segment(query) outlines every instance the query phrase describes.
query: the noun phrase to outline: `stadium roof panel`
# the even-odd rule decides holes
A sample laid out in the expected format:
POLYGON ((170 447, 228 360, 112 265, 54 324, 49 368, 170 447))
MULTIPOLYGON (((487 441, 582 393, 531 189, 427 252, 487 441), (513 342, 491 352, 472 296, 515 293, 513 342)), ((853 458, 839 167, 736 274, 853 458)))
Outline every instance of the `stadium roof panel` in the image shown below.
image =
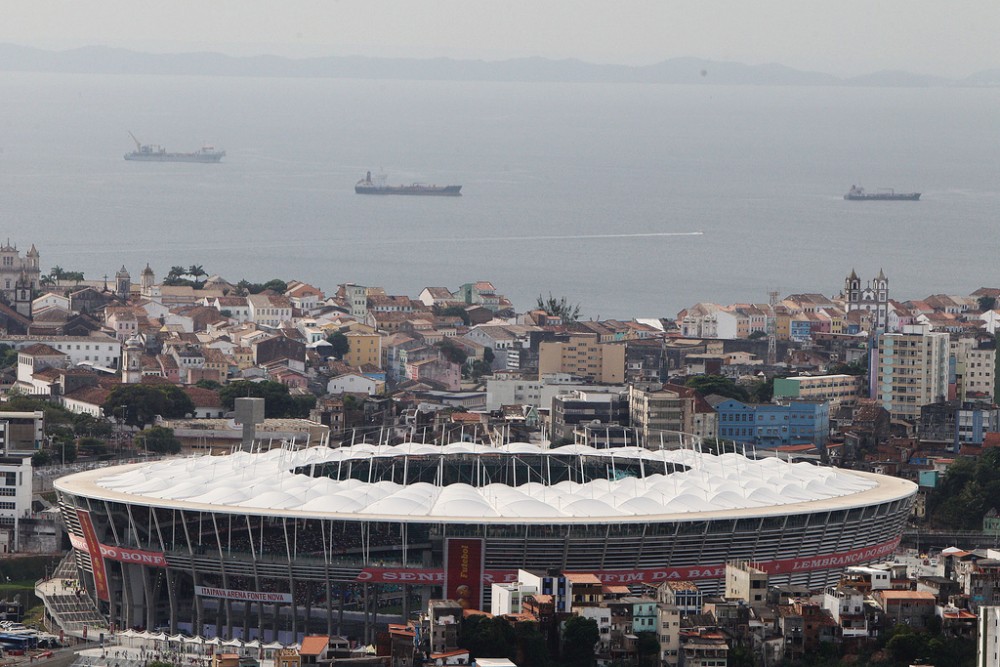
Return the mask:
POLYGON ((527 442, 495 447, 466 443, 438 446, 412 443, 398 446, 363 444, 335 449, 317 447, 296 451, 277 449, 259 454, 239 452, 226 456, 175 459, 83 472, 56 481, 56 488, 68 493, 142 504, 219 512, 361 520, 437 520, 448 522, 470 517, 486 523, 521 522, 590 522, 601 518, 613 521, 640 521, 677 515, 682 520, 838 509, 911 496, 915 486, 905 480, 770 458, 755 460, 732 452, 717 456, 692 450, 596 449, 578 444, 550 450, 527 442), (448 468, 455 468, 459 483, 441 483, 448 468), (420 482, 412 474, 415 469, 427 474, 420 482), (575 479, 565 479, 566 473, 578 474, 575 479))

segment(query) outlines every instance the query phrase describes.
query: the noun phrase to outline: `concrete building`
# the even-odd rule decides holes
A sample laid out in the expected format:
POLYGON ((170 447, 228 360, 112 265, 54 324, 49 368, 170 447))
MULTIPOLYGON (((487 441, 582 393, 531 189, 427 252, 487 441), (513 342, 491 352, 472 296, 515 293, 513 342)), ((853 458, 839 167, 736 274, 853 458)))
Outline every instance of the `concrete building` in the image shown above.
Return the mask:
POLYGON ((924 324, 905 327, 901 333, 884 334, 877 337, 877 347, 872 356, 874 363, 872 376, 874 383, 872 397, 877 399, 893 418, 914 422, 919 419, 921 406, 945 400, 948 396, 949 380, 949 334, 932 332, 924 324))
POLYGON ((6 456, 18 454, 30 454, 41 448, 44 437, 44 412, 39 410, 30 412, 0 412, 0 452, 6 456))
POLYGON ((30 457, 6 456, 0 458, 0 553, 18 552, 19 548, 19 537, 20 519, 31 512, 32 490, 32 466, 30 457))
POLYGON ((727 562, 725 570, 725 587, 724 598, 731 600, 742 600, 751 604, 760 604, 766 601, 768 586, 768 576, 765 571, 754 566, 750 561, 741 560, 727 562))
POLYGON ((676 607, 682 616, 701 614, 703 610, 704 594, 693 582, 682 580, 664 582, 657 587, 656 592, 657 600, 663 604, 676 607))
POLYGON ((873 596, 880 605, 888 617, 890 625, 905 624, 915 629, 923 629, 931 618, 935 616, 936 599, 932 593, 923 591, 895 590, 881 590, 873 592, 873 596))
POLYGON ((718 413, 718 437, 723 440, 770 448, 789 445, 810 444, 823 447, 829 439, 829 405, 824 402, 793 401, 786 405, 762 404, 746 404, 731 398, 717 404, 715 408, 718 413))
POLYGON ((793 399, 813 401, 828 401, 831 405, 831 411, 842 405, 854 405, 861 394, 862 384, 862 378, 858 376, 838 374, 834 375, 806 376, 787 378, 774 378, 774 398, 782 402, 786 399, 793 399))
POLYGON ((612 384, 624 382, 625 372, 625 346, 621 344, 598 343, 596 336, 573 336, 567 341, 542 342, 539 347, 539 377, 554 373, 566 373, 593 382, 612 384))
POLYGON ((375 333, 366 333, 358 331, 352 331, 345 334, 349 344, 349 351, 343 355, 342 361, 348 365, 354 367, 369 365, 382 368, 382 335, 375 333))
POLYGON ((628 400, 625 393, 575 391, 569 394, 553 397, 551 405, 551 440, 574 439, 574 432, 583 425, 614 425, 623 426, 628 424, 629 418, 628 400))
POLYGON ((955 396, 958 401, 978 400, 991 402, 995 400, 994 391, 995 380, 994 373, 996 361, 996 344, 992 336, 978 336, 971 335, 958 337, 949 344, 954 366, 955 380, 955 396))
POLYGON ((499 409, 504 405, 529 405, 536 408, 549 408, 555 396, 571 394, 575 391, 616 393, 626 390, 625 384, 611 385, 603 385, 580 381, 565 373, 545 375, 539 379, 526 379, 518 375, 499 374, 487 380, 487 410, 493 411, 499 409))
POLYGON ((717 438, 717 425, 716 412, 694 389, 675 385, 648 384, 629 386, 628 400, 631 422, 644 446, 651 447, 658 445, 660 438, 672 433, 681 432, 693 434, 703 438, 717 438))
POLYGON ((993 667, 1000 664, 1000 606, 985 606, 980 608, 978 620, 977 660, 976 667, 993 667))

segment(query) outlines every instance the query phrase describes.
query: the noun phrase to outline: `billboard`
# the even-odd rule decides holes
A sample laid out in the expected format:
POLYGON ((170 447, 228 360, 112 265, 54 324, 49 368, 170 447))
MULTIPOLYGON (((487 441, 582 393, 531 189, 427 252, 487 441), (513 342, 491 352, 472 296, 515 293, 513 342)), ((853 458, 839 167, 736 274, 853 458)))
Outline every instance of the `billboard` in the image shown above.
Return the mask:
POLYGON ((447 538, 445 547, 444 598, 455 600, 464 609, 481 609, 485 570, 484 551, 484 540, 480 538, 447 538))
POLYGON ((101 551, 99 542, 91 519, 90 512, 86 510, 77 509, 77 515, 80 523, 91 561, 96 591, 99 599, 105 601, 110 601, 106 567, 101 551))

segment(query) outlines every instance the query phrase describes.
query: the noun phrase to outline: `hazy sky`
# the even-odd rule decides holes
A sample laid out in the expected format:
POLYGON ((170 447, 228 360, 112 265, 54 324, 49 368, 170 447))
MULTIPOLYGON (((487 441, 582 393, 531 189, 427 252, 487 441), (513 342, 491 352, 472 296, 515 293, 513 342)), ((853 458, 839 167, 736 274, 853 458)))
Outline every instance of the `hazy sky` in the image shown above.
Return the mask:
POLYGON ((923 73, 959 76, 1000 65, 1000 0, 836 0, 616 0, 121 0, 2 0, 0 7, 0 41, 52 49, 99 44, 155 51, 213 50, 238 55, 269 53, 292 56, 365 55, 501 59, 521 56, 572 57, 594 62, 647 64, 682 55, 750 63, 779 62, 797 68, 849 75, 884 69, 905 69, 923 73))

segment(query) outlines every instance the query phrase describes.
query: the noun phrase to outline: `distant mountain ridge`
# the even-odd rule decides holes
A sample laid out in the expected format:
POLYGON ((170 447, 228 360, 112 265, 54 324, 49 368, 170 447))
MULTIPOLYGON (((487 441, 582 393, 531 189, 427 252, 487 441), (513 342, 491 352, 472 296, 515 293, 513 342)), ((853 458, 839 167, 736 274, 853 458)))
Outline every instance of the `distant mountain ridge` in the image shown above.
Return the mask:
POLYGON ((984 70, 963 79, 952 79, 900 71, 883 71, 855 77, 844 78, 824 73, 800 70, 778 64, 750 65, 685 57, 643 66, 596 64, 573 59, 558 60, 536 57, 492 61, 439 58, 424 59, 347 56, 296 59, 267 55, 240 57, 208 52, 168 54, 154 54, 101 46, 84 47, 65 51, 52 51, 0 43, 0 71, 151 75, 185 75, 433 80, 469 80, 492 81, 776 85, 930 86, 957 85, 984 86, 1000 85, 1000 69, 984 70))

